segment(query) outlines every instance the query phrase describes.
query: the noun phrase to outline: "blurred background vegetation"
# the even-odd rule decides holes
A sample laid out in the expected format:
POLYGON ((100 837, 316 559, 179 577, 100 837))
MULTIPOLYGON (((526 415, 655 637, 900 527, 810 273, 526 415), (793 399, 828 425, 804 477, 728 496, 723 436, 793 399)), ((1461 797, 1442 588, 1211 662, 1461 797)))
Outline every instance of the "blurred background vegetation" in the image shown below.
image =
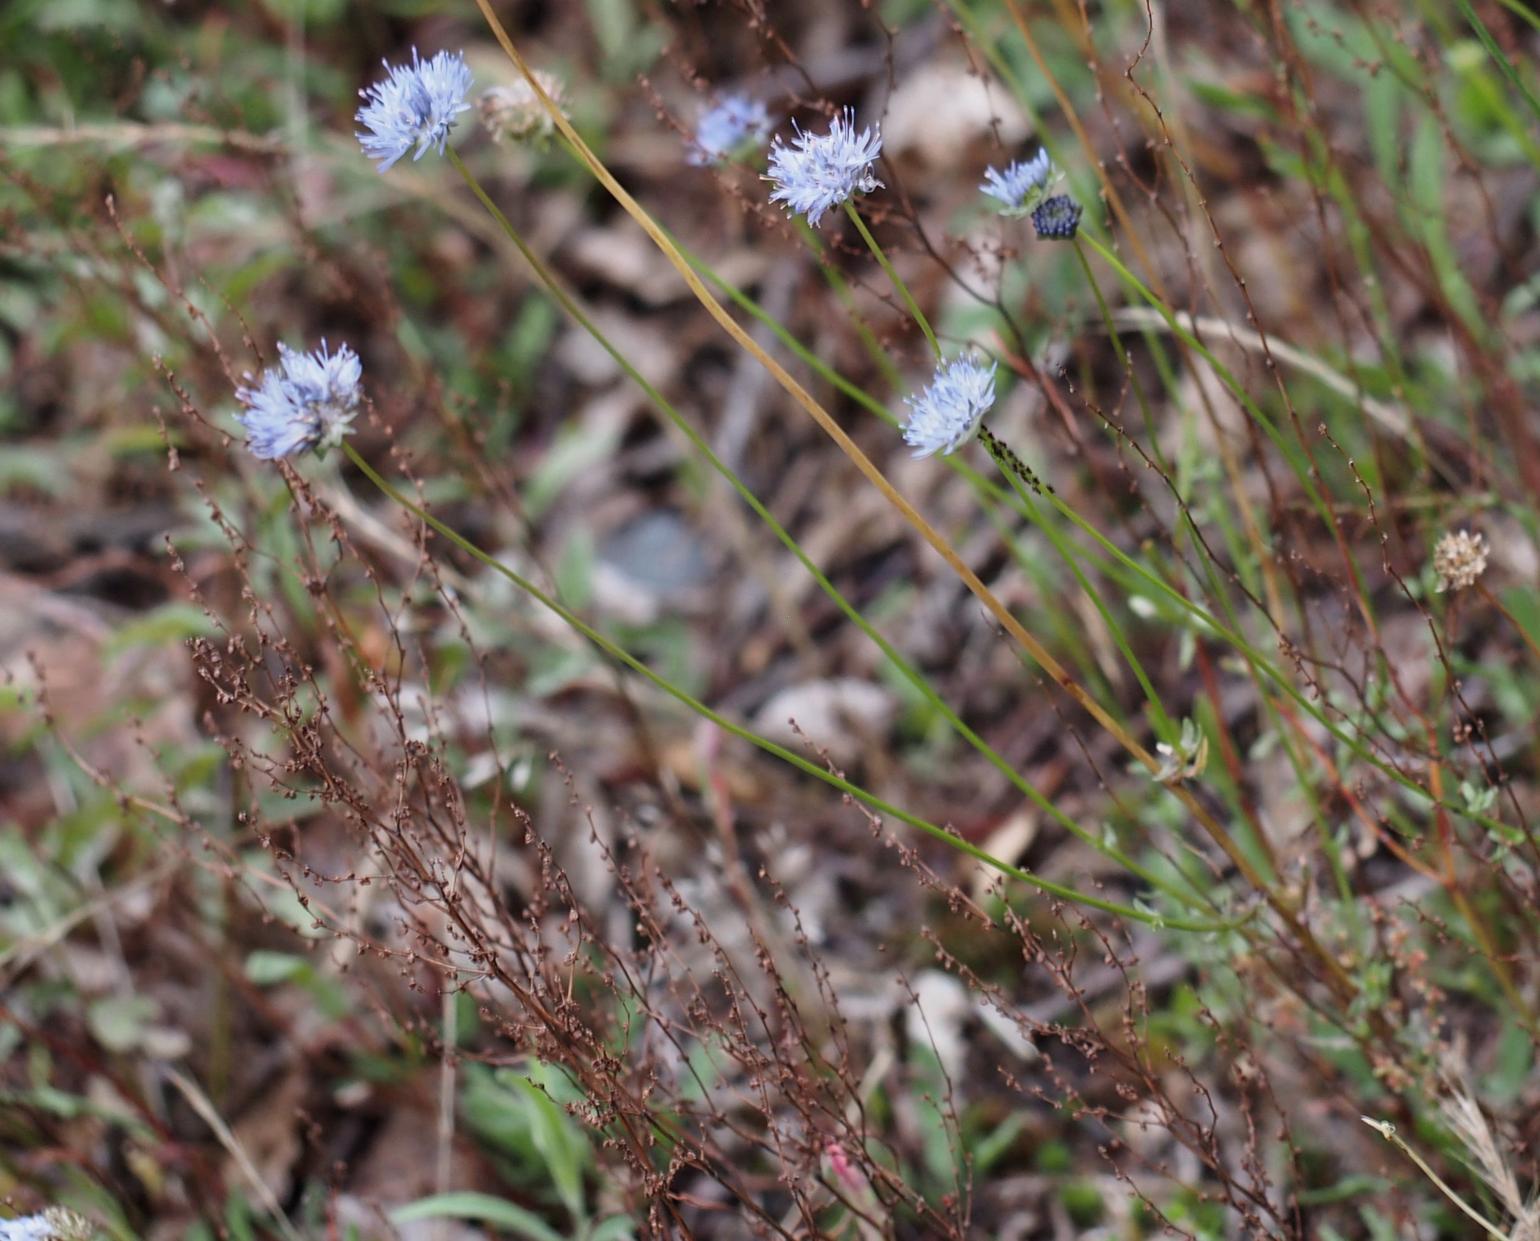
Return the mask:
POLYGON ((591 0, 494 6, 527 59, 559 79, 576 130, 905 497, 1142 750, 1167 756, 1155 779, 1034 662, 755 360, 718 330, 663 255, 560 141, 494 144, 467 112, 452 144, 558 281, 934 692, 887 660, 594 338, 567 317, 448 164, 430 157, 377 175, 352 135, 359 90, 415 48, 463 50, 481 88, 521 81, 471 0, 264 0, 251 4, 12 0, 0 8, 0 1126, 0 1215, 67 1206, 106 1237, 1397 1237, 1537 1236, 1540 712, 1540 74, 1540 18, 1523 0, 1281 3, 1024 0, 591 0), (861 209, 945 343, 1001 361, 992 428, 1053 491, 1015 494, 976 445, 947 462, 911 460, 891 424, 934 360, 876 261, 838 213, 812 234, 767 204, 760 151, 717 168, 687 162, 700 111, 730 89, 767 101, 782 135, 847 106, 884 130, 883 189, 861 209), (233 416, 242 377, 326 337, 360 352, 370 407, 351 442, 439 516, 712 709, 1012 866, 1138 915, 1089 908, 999 874, 697 719, 400 510, 339 454, 278 469, 245 454, 233 416), (990 212, 978 182, 1043 144, 1086 209, 1083 244, 1046 244, 990 212), (1458 590, 1439 578, 1434 548, 1458 529, 1483 535, 1485 573, 1458 590), (1001 762, 961 737, 938 702, 966 721, 1001 762))

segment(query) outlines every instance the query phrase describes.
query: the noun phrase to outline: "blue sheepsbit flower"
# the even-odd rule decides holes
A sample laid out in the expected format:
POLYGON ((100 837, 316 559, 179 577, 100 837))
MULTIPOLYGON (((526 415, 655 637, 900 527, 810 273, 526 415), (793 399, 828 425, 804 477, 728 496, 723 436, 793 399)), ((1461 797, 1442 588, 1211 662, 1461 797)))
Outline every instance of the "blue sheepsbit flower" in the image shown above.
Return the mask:
POLYGON ((1068 240, 1076 236, 1083 209, 1074 199, 1067 195, 1056 195, 1045 200, 1030 214, 1038 237, 1044 239, 1068 240))
POLYGON ((1042 200, 1053 174, 1053 168, 1046 149, 1041 151, 1030 161, 1015 161, 1008 165, 1003 173, 991 166, 986 170, 985 181, 979 187, 985 194, 997 200, 1001 205, 998 209, 1000 214, 1017 218, 1029 214, 1042 200))
POLYGON ((357 111, 355 120, 367 131, 356 134, 367 156, 379 161, 378 171, 383 173, 415 147, 414 161, 432 147, 442 154, 456 116, 470 107, 466 97, 473 79, 462 53, 442 51, 423 62, 414 46, 411 65, 393 66, 383 61, 389 77, 359 92, 366 104, 357 111))
POLYGON ((51 1221, 43 1213, 0 1221, 0 1241, 49 1241, 56 1236, 56 1231, 51 1221))
POLYGON ((930 384, 920 393, 904 398, 912 413, 902 432, 905 440, 914 450, 913 457, 920 458, 954 452, 972 437, 995 400, 995 364, 983 365, 972 357, 962 356, 939 365, 930 384))
POLYGON ((701 166, 721 163, 742 145, 751 140, 757 145, 769 138, 773 123, 764 103, 739 93, 732 93, 723 96, 701 115, 688 157, 690 164, 701 166))
POLYGON ((83 1241, 96 1233, 89 1221, 73 1211, 60 1207, 49 1207, 40 1213, 0 1221, 0 1241, 83 1241))
POLYGON ((778 136, 769 155, 769 174, 765 179, 776 184, 769 200, 784 202, 791 214, 805 214, 809 224, 816 226, 825 211, 844 202, 857 193, 866 193, 883 185, 872 173, 872 165, 881 151, 881 130, 871 126, 856 134, 853 109, 847 109, 835 118, 828 134, 815 135, 796 127, 795 141, 787 146, 778 136))
POLYGON ((280 365, 266 369, 255 386, 238 388, 236 398, 247 408, 236 419, 247 432, 247 447, 258 459, 275 460, 310 449, 324 450, 337 445, 349 431, 360 401, 361 363, 355 352, 345 344, 330 354, 324 340, 314 353, 299 353, 282 344, 278 346, 280 365))

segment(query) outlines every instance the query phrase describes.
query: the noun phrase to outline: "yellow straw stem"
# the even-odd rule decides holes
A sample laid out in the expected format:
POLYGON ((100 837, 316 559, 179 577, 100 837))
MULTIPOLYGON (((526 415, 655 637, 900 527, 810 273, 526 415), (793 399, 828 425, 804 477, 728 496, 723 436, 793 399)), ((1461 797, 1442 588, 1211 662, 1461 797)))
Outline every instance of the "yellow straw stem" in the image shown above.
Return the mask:
MULTIPOLYGON (((814 397, 749 335, 714 297, 666 234, 592 151, 542 85, 493 11, 489 0, 475 1, 502 49, 523 76, 573 151, 665 256, 706 311, 736 343, 759 361, 788 395, 811 416, 873 486, 927 542, 1039 667, 1151 774, 1162 764, 1086 691, 960 558, 954 549, 894 487, 814 397)), ((1358 989, 1336 958, 1326 951, 1300 919, 1292 902, 1266 882, 1227 830, 1189 789, 1179 785, 1169 788, 1219 846, 1253 890, 1261 893, 1298 941, 1322 968, 1332 989, 1342 1001, 1350 1001, 1358 989)))

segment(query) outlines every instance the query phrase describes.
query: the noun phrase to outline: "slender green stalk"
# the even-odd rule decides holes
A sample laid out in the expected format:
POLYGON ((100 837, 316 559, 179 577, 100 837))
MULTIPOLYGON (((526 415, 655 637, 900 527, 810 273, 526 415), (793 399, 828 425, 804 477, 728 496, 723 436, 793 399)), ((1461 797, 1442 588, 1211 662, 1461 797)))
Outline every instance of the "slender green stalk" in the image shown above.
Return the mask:
POLYGON ((991 457, 1027 509, 1031 520, 1047 537, 1083 592, 1103 619, 1116 646, 1136 678, 1156 718, 1158 734, 1174 742, 1176 730, 1141 662, 1130 645, 1117 618, 1082 570, 1074 553, 1062 536, 1042 514, 1031 493, 1042 485, 1023 466, 1014 452, 985 428, 980 428, 980 439, 991 457))
MULTIPOLYGON (((1084 248, 1077 244, 1074 249, 1087 283, 1093 293, 1103 322, 1119 358, 1125 362, 1125 371, 1144 420, 1151 455, 1158 468, 1169 475, 1171 471, 1163 457, 1158 436, 1155 432, 1155 419, 1137 369, 1128 362, 1129 355, 1124 345, 1108 304, 1086 256, 1084 248)), ((1146 338, 1153 335, 1147 331, 1146 338)))
MULTIPOLYGON (((841 374, 801 342, 752 297, 721 276, 714 268, 671 235, 672 242, 692 268, 707 279, 736 305, 770 329, 781 343, 823 380, 891 426, 898 427, 899 419, 881 401, 841 374)), ((1026 515, 1011 493, 968 464, 959 453, 936 459, 964 477, 983 503, 1005 504, 1022 517, 1026 515)), ((896 391, 902 386, 900 377, 891 360, 880 352, 873 360, 896 391)), ((824 264, 835 290, 846 288, 847 292, 840 300, 849 307, 848 290, 838 272, 824 264)), ((816 239, 809 232, 810 243, 822 260, 816 239)))
MULTIPOLYGON (((1242 634, 1238 616, 1226 605, 1228 624, 1124 551, 1052 491, 1044 496, 1049 504, 1137 580, 1158 593, 1236 651, 1298 707, 1326 729, 1353 754, 1407 790, 1452 812, 1457 812, 1492 830, 1504 826, 1491 818, 1433 798, 1427 789, 1368 750, 1362 741, 1337 722, 1293 683, 1287 674, 1242 634)), ((705 261, 681 246, 677 247, 693 268, 709 280, 739 307, 769 327, 788 349, 825 381, 890 424, 896 421, 890 411, 863 389, 841 375, 788 332, 751 297, 716 273, 705 261)), ((944 459, 992 500, 1005 503, 1024 518, 1028 516, 1018 499, 981 475, 956 455, 944 459)), ((1159 307, 1168 331, 1181 337, 1178 319, 1159 307)), ((1217 582, 1204 583, 1220 596, 1217 582)), ((1196 341, 1187 336, 1183 341, 1201 349, 1196 341)), ((1145 290, 1146 301, 1154 296, 1145 290)))
MULTIPOLYGON (((549 96, 493 9, 491 0, 474 0, 497 41, 575 153, 620 206, 649 237, 725 335, 759 361, 785 393, 823 429, 857 470, 924 540, 1039 668, 1131 757, 1151 773, 1163 765, 1113 713, 1085 689, 1040 640, 961 557, 956 548, 907 500, 821 403, 735 321, 674 246, 665 231, 588 146, 561 108, 549 96)), ((1169 790, 1231 861, 1246 883, 1264 898, 1300 946, 1319 966, 1338 999, 1351 1002, 1359 990, 1337 959, 1327 951, 1303 921, 1293 896, 1270 886, 1209 807, 1191 791, 1176 783, 1169 790)))
POLYGON ((1527 22, 1536 30, 1540 32, 1540 16, 1518 0, 1497 0, 1501 5, 1527 22))
POLYGON ((1468 0, 1458 0, 1458 6, 1490 57, 1495 61, 1503 74, 1519 93, 1536 116, 1540 118, 1540 98, 1531 90, 1485 24, 1481 20, 1468 0))
POLYGON ((843 204, 845 211, 875 258, 904 302, 910 314, 925 336, 938 360, 942 357, 941 348, 929 322, 903 281, 872 234, 852 201, 848 199, 843 204))
MULTIPOLYGON (((1210 365, 1216 376, 1237 399, 1283 455, 1292 463, 1294 459, 1277 425, 1257 404, 1246 389, 1209 348, 1174 315, 1160 298, 1124 264, 1112 250, 1088 232, 1082 231, 1079 235, 1133 290, 1162 316, 1171 332, 1199 354, 1210 365)), ((1329 530, 1335 528, 1332 514, 1314 479, 1306 471, 1294 466, 1302 486, 1329 530)))
MULTIPOLYGON (((1502 823, 1432 795, 1429 790, 1365 748, 1364 743, 1330 718, 1321 707, 1310 701, 1270 660, 1266 660, 1238 633, 1218 622, 1212 615, 1130 558, 1069 508, 1050 496, 1050 502, 1111 553, 1178 605, 1208 625, 1243 654, 1258 659, 1258 665, 1300 707, 1330 731, 1332 735, 1384 775, 1433 804, 1491 828, 1502 828, 1502 823)), ((1166 321, 1169 330, 1207 361, 1219 378, 1281 449, 1282 435, 1229 370, 1108 247, 1083 231, 1080 236, 1166 321)), ((1314 481, 1301 471, 1301 481, 1325 523, 1332 527, 1333 517, 1314 481)))
MULTIPOLYGON (((1180 502, 1178 506, 1177 529, 1185 532, 1195 550, 1203 541, 1188 507, 1186 492, 1161 453, 1154 417, 1137 370, 1130 362, 1109 305, 1082 246, 1077 242, 1074 248, 1087 284, 1093 293, 1103 323, 1120 358, 1125 359, 1126 372, 1144 419, 1150 455, 1158 470, 1170 480, 1180 502)), ((1205 571, 1210 597, 1218 599, 1236 633, 1241 632, 1229 594, 1222 586, 1211 562, 1199 553, 1205 571)), ((1256 848, 1266 857, 1270 873, 1277 876, 1277 862, 1265 832, 1253 815, 1247 814, 1256 848)), ((1273 711, 1257 660, 1248 655, 1245 659, 1250 677, 1262 701, 1273 711)), ((1144 335, 1163 377, 1170 383, 1173 379, 1155 334, 1147 329, 1144 335)), ((1254 540, 1259 563, 1266 554, 1259 530, 1246 512, 1243 523, 1254 540)), ((1237 536, 1226 520, 1225 534, 1236 564, 1242 563, 1237 536)), ((1291 759, 1296 759, 1295 749, 1285 730, 1279 731, 1291 759)), ((1341 874, 1340 861, 1333 852, 1333 874, 1341 874)), ((1296 760, 1295 772, 1303 782, 1304 773, 1296 760)), ((1245 505, 1244 496, 1237 494, 1238 503, 1245 505)), ((1326 837, 1324 821, 1318 820, 1326 837)))
MULTIPOLYGON (((737 474, 717 456, 697 430, 669 400, 644 378, 575 301, 482 187, 453 149, 448 156, 464 180, 521 254, 552 297, 595 340, 689 440, 698 453, 716 470, 804 567, 841 612, 871 640, 898 671, 957 732, 995 767, 1013 786, 1070 833, 1149 885, 1184 904, 1192 899, 1128 855, 1087 830, 1047 798, 965 722, 917 669, 851 604, 737 474)), ((1212 911, 1213 901, 1200 891, 1199 898, 1212 911)))
POLYGON ((716 726, 851 797, 879 813, 905 823, 998 872, 1058 898, 1154 926, 1194 932, 1212 932, 1237 929, 1245 920, 1211 923, 1172 919, 1100 898, 1054 882, 1007 863, 944 828, 894 806, 861 787, 733 721, 670 682, 541 589, 423 508, 378 473, 349 441, 343 441, 343 452, 375 487, 453 545, 524 592, 607 655, 716 726))
MULTIPOLYGON (((895 362, 882 347, 874 332, 858 309, 850 285, 838 267, 829 261, 822 242, 815 230, 799 216, 796 223, 800 235, 818 260, 818 265, 826 281, 844 309, 868 357, 881 373, 892 389, 899 390, 903 385, 902 377, 895 362)), ((699 270, 699 265, 681 248, 681 252, 699 270)), ((878 412, 884 414, 888 412, 879 406, 878 412)))

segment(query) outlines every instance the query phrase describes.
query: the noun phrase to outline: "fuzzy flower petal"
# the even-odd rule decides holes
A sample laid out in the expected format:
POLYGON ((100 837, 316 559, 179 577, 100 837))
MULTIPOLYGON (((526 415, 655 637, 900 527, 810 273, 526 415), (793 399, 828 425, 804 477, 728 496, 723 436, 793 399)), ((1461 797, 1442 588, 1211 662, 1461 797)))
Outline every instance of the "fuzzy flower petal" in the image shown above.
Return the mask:
POLYGON ((953 452, 972 437, 995 400, 995 364, 984 365, 964 355, 939 365, 930 384, 923 391, 904 399, 912 412, 903 430, 904 440, 914 449, 913 456, 920 458, 953 452))
POLYGON ((1042 239, 1068 240, 1076 236, 1083 209, 1074 199, 1066 195, 1056 195, 1045 200, 1030 214, 1038 237, 1042 239))
POLYGON ((805 215, 809 224, 816 226, 824 213, 858 193, 867 193, 883 185, 872 173, 872 165, 881 151, 881 131, 874 126, 855 133, 853 109, 847 109, 835 119, 828 134, 814 135, 797 127, 794 142, 786 146, 778 136, 769 155, 769 174, 765 179, 775 184, 769 200, 784 202, 791 213, 805 215))
POLYGON ((720 164, 739 147, 751 139, 757 146, 769 137, 774 124, 764 103, 741 94, 733 93, 723 96, 701 115, 687 159, 693 165, 700 166, 720 164))
POLYGON ((55 1230, 49 1221, 41 1214, 0 1221, 0 1241, 50 1241, 55 1235, 55 1230))
POLYGON ((247 447, 259 459, 274 460, 312 449, 335 447, 349 431, 360 401, 361 363, 355 352, 345 344, 330 354, 324 339, 319 350, 304 355, 279 344, 280 365, 266 369, 255 386, 238 388, 236 397, 247 409, 236 417, 247 433, 247 447))
POLYGON ((442 154, 456 116, 470 107, 466 99, 473 78, 462 53, 442 51, 423 62, 414 46, 411 65, 393 66, 383 61, 389 76, 360 92, 366 104, 357 111, 355 120, 367 131, 356 134, 367 156, 378 161, 378 171, 383 173, 415 147, 414 161, 431 148, 442 154))
POLYGON ((89 1221, 70 1210, 59 1207, 50 1207, 40 1213, 0 1221, 0 1241, 84 1241, 92 1235, 93 1230, 89 1221))
POLYGON ((1052 176, 1053 170, 1047 151, 1042 149, 1031 161, 1013 161, 1002 173, 991 166, 986 170, 985 181, 978 188, 1001 204, 998 209, 1002 215, 1018 217, 1028 214, 1040 203, 1052 176))

